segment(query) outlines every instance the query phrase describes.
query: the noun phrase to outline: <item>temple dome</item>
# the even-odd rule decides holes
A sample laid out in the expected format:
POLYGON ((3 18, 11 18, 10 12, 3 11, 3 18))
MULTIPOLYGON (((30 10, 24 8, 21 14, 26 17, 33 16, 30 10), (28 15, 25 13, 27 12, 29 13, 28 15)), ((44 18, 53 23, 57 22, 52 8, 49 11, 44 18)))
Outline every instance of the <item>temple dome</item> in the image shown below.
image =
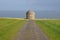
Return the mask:
POLYGON ((27 13, 28 11, 31 15, 31 13, 36 13, 32 10, 28 10, 27 13))

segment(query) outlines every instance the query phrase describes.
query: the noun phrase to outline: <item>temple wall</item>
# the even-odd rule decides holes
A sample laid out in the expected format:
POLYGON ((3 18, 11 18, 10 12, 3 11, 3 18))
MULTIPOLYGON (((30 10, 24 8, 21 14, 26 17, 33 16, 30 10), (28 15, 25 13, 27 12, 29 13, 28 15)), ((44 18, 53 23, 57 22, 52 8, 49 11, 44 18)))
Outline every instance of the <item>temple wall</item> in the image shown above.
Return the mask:
POLYGON ((31 11, 28 11, 26 14, 26 19, 35 19, 35 12, 31 11))

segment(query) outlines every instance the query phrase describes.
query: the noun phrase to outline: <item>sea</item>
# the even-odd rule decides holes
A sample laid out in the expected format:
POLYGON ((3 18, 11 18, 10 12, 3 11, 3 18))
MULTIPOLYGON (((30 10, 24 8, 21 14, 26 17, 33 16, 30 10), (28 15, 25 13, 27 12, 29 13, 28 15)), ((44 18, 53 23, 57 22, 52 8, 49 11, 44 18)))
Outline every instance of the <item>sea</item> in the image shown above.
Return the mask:
MULTIPOLYGON (((35 13, 35 17, 38 18, 58 18, 59 20, 60 16, 60 11, 34 11, 35 13)), ((0 17, 4 17, 17 18, 25 18, 26 16, 26 12, 28 11, 24 11, 18 10, 20 11, 0 11, 0 17)))

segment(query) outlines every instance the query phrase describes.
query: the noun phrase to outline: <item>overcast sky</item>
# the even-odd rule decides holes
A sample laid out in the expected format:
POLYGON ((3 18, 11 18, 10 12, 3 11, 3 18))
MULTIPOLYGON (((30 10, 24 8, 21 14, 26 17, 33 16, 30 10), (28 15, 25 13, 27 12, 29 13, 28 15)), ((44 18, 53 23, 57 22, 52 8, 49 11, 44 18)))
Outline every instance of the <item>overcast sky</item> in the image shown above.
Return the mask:
POLYGON ((26 10, 30 9, 37 10, 60 10, 60 0, 0 0, 0 10, 26 10))

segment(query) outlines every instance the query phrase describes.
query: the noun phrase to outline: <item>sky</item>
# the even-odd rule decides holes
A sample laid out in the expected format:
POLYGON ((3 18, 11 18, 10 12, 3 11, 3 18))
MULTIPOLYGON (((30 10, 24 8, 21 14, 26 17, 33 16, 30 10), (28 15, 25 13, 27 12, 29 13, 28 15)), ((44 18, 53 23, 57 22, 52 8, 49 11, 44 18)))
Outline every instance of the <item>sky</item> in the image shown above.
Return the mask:
POLYGON ((26 17, 26 11, 32 9, 34 11, 35 11, 37 19, 38 18, 60 18, 60 0, 0 0, 0 17, 17 17, 21 18, 19 17, 24 18, 26 17))
POLYGON ((0 0, 0 10, 27 10, 31 9, 36 10, 60 10, 60 0, 0 0))

